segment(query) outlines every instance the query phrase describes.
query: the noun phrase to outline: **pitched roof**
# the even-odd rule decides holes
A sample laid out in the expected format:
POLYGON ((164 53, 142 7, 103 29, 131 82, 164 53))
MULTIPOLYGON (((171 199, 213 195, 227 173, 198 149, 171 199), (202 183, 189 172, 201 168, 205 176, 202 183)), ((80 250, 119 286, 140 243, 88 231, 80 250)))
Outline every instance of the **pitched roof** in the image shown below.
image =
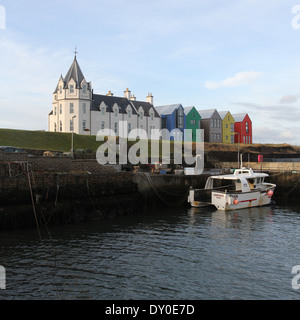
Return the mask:
POLYGON ((220 116, 222 119, 223 121, 225 117, 229 112, 230 111, 220 111, 222 112, 218 112, 220 116))
POLYGON ((131 103, 136 109, 137 110, 141 107, 142 107, 144 111, 144 115, 146 116, 150 116, 150 112, 151 108, 153 109, 155 113, 154 116, 160 118, 160 116, 158 112, 155 107, 151 104, 147 102, 139 101, 130 101, 131 103))
MULTIPOLYGON (((113 112, 113 107, 116 103, 119 107, 119 112, 122 113, 127 113, 126 110, 127 106, 130 105, 132 106, 130 101, 127 98, 111 96, 102 95, 94 94, 93 97, 93 102, 91 108, 92 111, 99 111, 99 107, 103 101, 107 107, 107 112, 113 112)), ((133 106, 133 114, 137 114, 136 110, 133 106)))
POLYGON ((160 106, 156 107, 157 112, 161 115, 169 115, 171 114, 177 109, 181 106, 182 108, 182 105, 180 104, 172 104, 174 105, 170 105, 160 106))
POLYGON ((79 65, 77 60, 76 55, 74 59, 74 60, 65 78, 64 79, 65 86, 67 86, 67 85, 72 78, 76 83, 76 87, 79 88, 81 83, 85 78, 79 65))
POLYGON ((243 122, 243 121, 247 115, 247 113, 239 113, 241 114, 236 114, 232 115, 236 122, 243 122))
POLYGON ((215 109, 211 109, 207 110, 198 110, 198 112, 200 115, 202 119, 207 119, 211 118, 214 113, 217 110, 215 109))
POLYGON ((189 107, 185 107, 184 110, 185 115, 188 115, 190 112, 194 107, 195 106, 191 106, 189 107))

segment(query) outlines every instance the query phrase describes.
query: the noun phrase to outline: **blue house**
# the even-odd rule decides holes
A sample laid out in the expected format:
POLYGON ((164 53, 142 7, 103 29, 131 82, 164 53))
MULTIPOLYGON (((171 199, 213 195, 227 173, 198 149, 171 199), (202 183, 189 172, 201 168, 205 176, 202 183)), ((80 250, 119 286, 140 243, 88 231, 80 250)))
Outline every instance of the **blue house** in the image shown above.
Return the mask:
MULTIPOLYGON (((162 129, 167 129, 170 133, 170 139, 173 140, 177 141, 184 140, 184 130, 186 127, 186 117, 183 106, 180 104, 174 104, 172 105, 167 105, 163 106, 155 107, 157 111, 161 117, 162 121, 162 129), (182 133, 182 139, 180 136, 182 133), (180 129, 178 130, 173 130, 175 129, 180 129)), ((164 133, 162 136, 163 140, 167 139, 168 138, 164 133)))

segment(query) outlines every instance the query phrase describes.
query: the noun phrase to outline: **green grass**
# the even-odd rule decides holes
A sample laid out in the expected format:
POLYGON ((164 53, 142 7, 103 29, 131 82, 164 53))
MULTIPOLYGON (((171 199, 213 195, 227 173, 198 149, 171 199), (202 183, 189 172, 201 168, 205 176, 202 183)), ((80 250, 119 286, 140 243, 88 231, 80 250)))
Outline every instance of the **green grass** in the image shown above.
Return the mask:
MULTIPOLYGON (((51 132, 31 131, 7 129, 0 129, 0 146, 12 146, 25 149, 42 150, 69 152, 71 148, 71 133, 57 133, 51 132)), ((266 152, 300 152, 300 147, 292 146, 284 144, 285 145, 273 145, 269 144, 265 145, 257 144, 252 145, 240 145, 240 149, 247 148, 245 152, 258 151, 263 146, 266 152)), ((79 149, 90 150, 95 153, 102 143, 103 142, 96 141, 96 136, 82 135, 78 135, 74 134, 74 150, 79 149)), ((205 143, 205 151, 237 151, 238 146, 235 144, 231 145, 221 144, 205 143)), ((128 142, 128 148, 130 148, 136 142, 128 142)), ((174 148, 174 143, 172 140, 171 145, 171 155, 174 148)), ((151 150, 151 143, 149 140, 149 155, 151 150)), ((160 144, 167 142, 160 142, 160 144)))
MULTIPOLYGON (((65 152, 69 152, 71 148, 71 133, 57 133, 51 132, 29 131, 22 130, 0 129, 0 146, 11 146, 25 149, 42 150, 58 151, 65 152)), ((78 135, 74 134, 74 149, 88 149, 95 152, 101 144, 101 142, 97 142, 95 136, 82 135, 78 135)))

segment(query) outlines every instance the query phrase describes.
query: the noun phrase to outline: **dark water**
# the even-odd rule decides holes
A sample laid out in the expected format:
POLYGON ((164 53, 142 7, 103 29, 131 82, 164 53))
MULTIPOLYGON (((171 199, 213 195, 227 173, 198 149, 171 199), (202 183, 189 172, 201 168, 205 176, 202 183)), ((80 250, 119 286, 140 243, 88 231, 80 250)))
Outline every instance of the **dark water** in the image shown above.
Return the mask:
POLYGON ((293 266, 300 265, 300 205, 285 207, 267 207, 224 213, 209 209, 179 209, 122 217, 117 219, 72 226, 50 228, 51 241, 48 234, 44 232, 42 245, 36 230, 0 234, 0 264, 6 268, 6 290, 0 290, 0 299, 92 299, 103 300, 156 299, 178 300, 185 299, 201 300, 212 299, 300 299, 300 291, 292 288, 291 280, 295 275, 291 273, 293 266))

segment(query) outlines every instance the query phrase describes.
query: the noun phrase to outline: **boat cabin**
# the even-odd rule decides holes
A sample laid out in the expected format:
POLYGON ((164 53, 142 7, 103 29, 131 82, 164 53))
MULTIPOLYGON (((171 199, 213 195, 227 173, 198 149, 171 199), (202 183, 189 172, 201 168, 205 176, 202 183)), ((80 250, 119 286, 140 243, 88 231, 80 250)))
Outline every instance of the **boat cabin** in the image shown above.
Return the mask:
POLYGON ((233 174, 226 175, 214 176, 209 177, 206 183, 205 189, 210 190, 217 190, 221 192, 242 192, 240 193, 250 192, 255 190, 259 190, 266 189, 266 186, 264 185, 264 181, 268 174, 262 173, 254 173, 252 169, 247 169, 244 168, 235 170, 233 174))

